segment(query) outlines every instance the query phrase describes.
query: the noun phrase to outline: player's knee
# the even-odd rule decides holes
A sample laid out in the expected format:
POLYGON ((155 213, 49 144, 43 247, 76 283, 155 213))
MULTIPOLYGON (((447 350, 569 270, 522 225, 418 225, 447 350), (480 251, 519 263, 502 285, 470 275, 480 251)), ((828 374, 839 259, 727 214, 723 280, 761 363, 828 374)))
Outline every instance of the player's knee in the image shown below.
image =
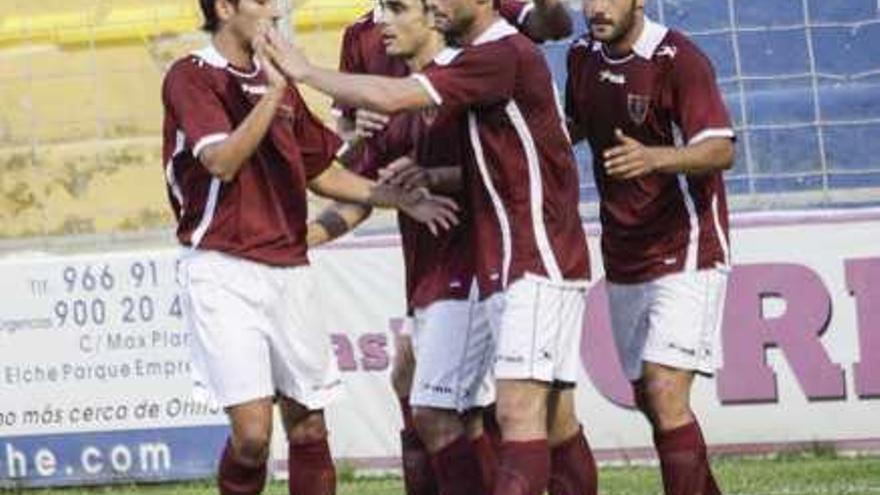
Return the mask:
POLYGON ((574 414, 558 414, 551 418, 548 425, 548 442, 551 447, 563 444, 574 436, 580 433, 580 423, 574 414))
POLYGON ((484 418, 485 410, 482 408, 474 408, 465 413, 462 417, 462 421, 466 436, 471 439, 476 439, 480 437, 485 433, 484 418))
POLYGON ((496 419, 501 431, 506 433, 514 430, 518 430, 524 428, 532 428, 538 425, 545 428, 546 414, 546 402, 538 400, 526 394, 509 394, 504 397, 499 396, 496 406, 496 419))
POLYGON ((645 378, 641 392, 636 404, 656 428, 667 429, 671 426, 680 425, 690 420, 691 414, 687 389, 682 387, 676 380, 661 376, 645 378))
POLYGON ((425 407, 415 407, 413 410, 413 420, 419 435, 425 438, 431 438, 442 434, 446 431, 456 427, 461 428, 460 422, 455 412, 425 407))
POLYGON ((251 465, 260 465, 264 463, 268 457, 270 444, 271 430, 256 425, 238 428, 233 437, 233 444, 236 457, 242 462, 251 465))
POLYGON ((288 429, 288 439, 289 443, 294 444, 310 443, 327 439, 328 433, 325 420, 322 412, 315 411, 303 416, 288 429))

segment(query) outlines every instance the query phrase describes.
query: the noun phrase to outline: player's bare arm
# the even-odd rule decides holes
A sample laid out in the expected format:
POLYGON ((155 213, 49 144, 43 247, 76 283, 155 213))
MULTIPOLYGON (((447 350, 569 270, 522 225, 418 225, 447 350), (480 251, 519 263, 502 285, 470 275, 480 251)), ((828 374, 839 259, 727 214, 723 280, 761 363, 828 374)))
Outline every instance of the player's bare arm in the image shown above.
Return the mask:
POLYGON ((734 157, 734 144, 729 138, 709 138, 694 144, 681 147, 661 146, 646 146, 637 140, 625 134, 618 128, 615 132, 619 145, 604 151, 605 172, 612 178, 624 180, 637 178, 654 172, 673 173, 700 174, 718 170, 726 170, 732 166, 734 157))
POLYGON ((535 0, 533 9, 526 19, 522 30, 532 38, 538 40, 557 40, 565 38, 571 35, 573 30, 573 24, 569 13, 563 1, 559 0, 535 0))
POLYGON ((319 213, 314 220, 310 221, 307 226, 307 246, 315 247, 331 241, 353 230, 370 216, 372 210, 370 206, 353 203, 334 202, 319 213))
POLYGON ((266 40, 266 50, 271 59, 284 75, 297 82, 305 84, 325 94, 343 104, 385 114, 391 114, 404 110, 433 106, 434 102, 429 94, 418 81, 412 78, 396 78, 358 74, 349 74, 323 68, 311 64, 299 48, 285 40, 273 30, 267 30, 262 37, 266 40))
POLYGON ((206 146, 197 158, 208 170, 211 174, 226 182, 231 181, 255 151, 269 129, 287 88, 287 82, 285 77, 271 66, 261 49, 255 45, 258 60, 265 68, 268 80, 268 89, 241 124, 223 141, 206 146))
POLYGON ((409 157, 405 156, 393 161, 379 171, 380 182, 400 187, 407 191, 422 188, 427 188, 433 192, 450 194, 460 191, 462 186, 462 171, 461 166, 435 167, 428 168, 421 166, 409 157))
POLYGON ((440 196, 433 196, 424 191, 405 191, 398 187, 377 183, 334 164, 309 183, 309 189, 319 195, 346 202, 389 208, 397 208, 417 221, 425 224, 435 234, 442 230, 447 230, 458 223, 458 205, 451 199, 440 196))

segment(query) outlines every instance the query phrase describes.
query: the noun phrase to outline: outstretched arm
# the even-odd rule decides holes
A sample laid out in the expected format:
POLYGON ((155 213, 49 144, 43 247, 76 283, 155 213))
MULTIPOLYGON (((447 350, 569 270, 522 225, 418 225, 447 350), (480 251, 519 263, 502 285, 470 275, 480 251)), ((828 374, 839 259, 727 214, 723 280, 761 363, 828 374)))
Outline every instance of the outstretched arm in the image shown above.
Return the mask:
POLYGON ((329 96, 338 102, 357 108, 362 108, 386 114, 391 114, 404 110, 414 109, 432 106, 434 102, 426 89, 414 78, 397 78, 360 74, 348 74, 312 65, 298 47, 285 40, 274 31, 270 30, 263 35, 266 41, 266 50, 273 62, 283 74, 296 82, 305 84, 329 96))
POLYGON ((400 188, 384 184, 380 184, 360 176, 337 165, 328 168, 309 183, 309 188, 319 195, 350 203, 399 209, 416 220, 427 225, 432 232, 436 233, 441 229, 448 229, 458 223, 457 211, 459 206, 452 200, 441 196, 433 196, 424 191, 405 191, 400 188))
POLYGON ((421 166, 410 158, 405 156, 396 160, 379 170, 380 182, 400 187, 407 191, 422 188, 426 188, 434 192, 452 194, 461 190, 462 184, 462 166, 434 167, 428 168, 421 166))

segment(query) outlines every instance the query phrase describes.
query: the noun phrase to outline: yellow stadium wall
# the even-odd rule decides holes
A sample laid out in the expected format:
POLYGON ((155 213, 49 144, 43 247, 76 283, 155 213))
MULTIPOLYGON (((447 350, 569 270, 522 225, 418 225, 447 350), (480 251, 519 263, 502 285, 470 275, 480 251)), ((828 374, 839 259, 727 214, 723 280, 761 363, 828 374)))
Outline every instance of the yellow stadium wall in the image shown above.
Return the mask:
MULTIPOLYGON (((157 2, 118 0, 100 2, 80 0, 58 0, 45 2, 17 2, 9 14, 0 19, 0 231, 0 238, 19 238, 32 236, 127 232, 166 227, 173 222, 166 201, 161 160, 161 131, 162 109, 159 96, 163 70, 172 60, 207 41, 197 30, 199 19, 196 10, 172 21, 146 20, 131 24, 128 37, 121 36, 119 26, 104 31, 113 35, 105 39, 96 34, 91 42, 83 43, 72 16, 95 32, 105 28, 100 14, 119 16, 119 8, 143 13, 145 4, 155 8, 157 2), (68 26, 64 30, 33 27, 30 32, 21 27, 27 18, 40 25, 68 26), (190 26, 178 32, 166 32, 182 24, 190 26), (45 20, 48 12, 61 22, 45 20)), ((298 5, 294 18, 298 41, 312 59, 323 65, 336 66, 343 20, 351 20, 369 7, 370 1, 314 0, 298 5)), ((303 91, 312 109, 329 123, 329 100, 311 91, 303 91)))

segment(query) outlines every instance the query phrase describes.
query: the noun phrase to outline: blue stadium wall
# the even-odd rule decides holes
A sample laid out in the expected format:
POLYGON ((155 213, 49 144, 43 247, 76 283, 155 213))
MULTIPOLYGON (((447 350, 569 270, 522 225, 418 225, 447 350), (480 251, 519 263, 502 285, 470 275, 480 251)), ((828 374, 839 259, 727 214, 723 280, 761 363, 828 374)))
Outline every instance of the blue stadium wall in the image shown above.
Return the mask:
MULTIPOLYGON (((880 49, 880 4, 875 0, 667 0, 647 2, 647 15, 653 19, 687 33, 713 61, 720 86, 738 134, 736 166, 726 175, 729 191, 736 195, 839 191, 880 186, 880 49)), ((545 44, 544 50, 559 87, 564 89, 566 52, 572 40, 545 44)), ((585 145, 576 148, 582 177, 582 197, 589 202, 597 198, 592 179, 590 152, 585 145)), ((584 15, 574 10, 575 38, 586 31, 584 15)), ((818 193, 815 204, 828 204, 818 193)))

